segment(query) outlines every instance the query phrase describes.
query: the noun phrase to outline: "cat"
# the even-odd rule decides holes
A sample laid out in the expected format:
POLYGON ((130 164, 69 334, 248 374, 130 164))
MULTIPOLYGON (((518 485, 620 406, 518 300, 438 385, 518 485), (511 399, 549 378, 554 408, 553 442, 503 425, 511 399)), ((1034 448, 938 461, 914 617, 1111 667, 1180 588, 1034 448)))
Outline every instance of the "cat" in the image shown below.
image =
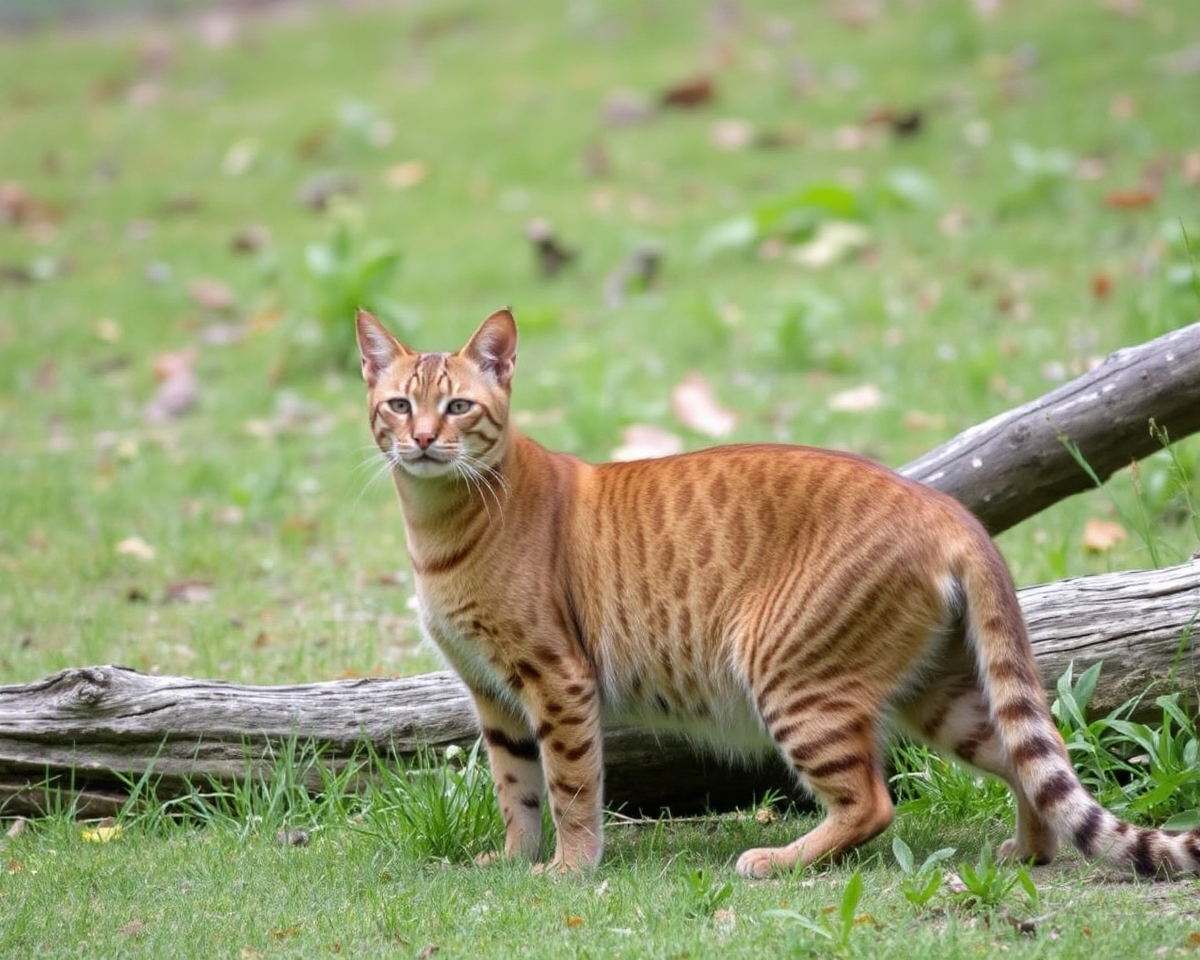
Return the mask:
POLYGON ((881 737, 888 722, 1009 784, 1016 799, 1016 831, 999 852, 1015 861, 1049 862, 1063 837, 1088 856, 1145 876, 1200 872, 1200 831, 1176 834, 1131 826, 1103 809, 1082 787, 1050 716, 1009 570, 983 525, 959 502, 861 457, 803 446, 735 445, 643 461, 595 465, 545 449, 516 430, 509 412, 517 345, 517 327, 509 310, 495 311, 455 353, 419 353, 402 344, 369 313, 358 311, 357 332, 373 437, 390 467, 401 506, 423 628, 470 690, 485 742, 505 827, 504 855, 537 860, 541 844, 543 794, 548 793, 557 838, 552 860, 535 868, 574 871, 598 863, 602 853, 602 728, 610 720, 676 730, 737 753, 776 748, 826 810, 821 824, 788 845, 746 850, 735 864, 750 879, 833 857, 885 831, 894 814, 881 763, 881 737))

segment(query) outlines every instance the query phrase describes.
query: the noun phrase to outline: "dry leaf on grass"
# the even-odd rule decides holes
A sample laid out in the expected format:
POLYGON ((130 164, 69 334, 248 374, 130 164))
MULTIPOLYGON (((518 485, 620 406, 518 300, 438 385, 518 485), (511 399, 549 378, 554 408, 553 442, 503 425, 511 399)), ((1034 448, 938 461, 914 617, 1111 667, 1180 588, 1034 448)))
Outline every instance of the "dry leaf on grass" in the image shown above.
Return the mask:
POLYGON ((1128 539, 1128 533, 1122 525, 1113 521, 1093 519, 1089 519, 1085 525, 1082 540, 1083 545, 1088 552, 1101 553, 1109 551, 1118 543, 1128 539))
POLYGON ((1138 209, 1151 206, 1158 200, 1158 192, 1152 188, 1141 186, 1128 189, 1112 191, 1105 195, 1104 202, 1107 207, 1114 209, 1138 209))
POLYGON ((643 424, 635 424, 622 429, 622 444, 612 451, 611 459, 617 461, 627 461, 657 458, 683 452, 683 441, 679 436, 657 427, 643 424))
POLYGON ((710 139, 717 148, 726 151, 741 151, 751 146, 756 142, 757 132, 754 126, 746 120, 735 118, 728 118, 719 121, 713 126, 710 132, 710 139))
POLYGON ((883 401, 882 391, 874 384, 868 383, 833 394, 827 401, 827 406, 830 410, 846 412, 865 412, 879 407, 883 401))
POLYGON ((116 544, 115 550, 118 554, 128 556, 147 561, 155 559, 156 553, 155 549, 141 537, 133 536, 122 539, 116 544))
POLYGON ((418 185, 425 181, 429 173, 429 165, 425 160, 414 159, 395 164, 386 170, 384 176, 384 182, 390 188, 397 191, 409 189, 418 185))
POLYGON ((673 389, 672 397, 673 412, 678 420, 686 427, 709 436, 718 438, 728 436, 736 428, 737 416, 735 412, 719 405, 708 382, 699 374, 691 373, 673 389))
POLYGON ((81 833, 81 838, 84 842, 107 843, 119 838, 123 832, 123 826, 114 822, 111 818, 105 818, 97 823, 93 828, 84 829, 81 833))
POLYGON ((230 287, 222 282, 210 279, 198 279, 189 284, 188 289, 189 295, 196 304, 205 309, 221 312, 232 310, 236 305, 236 296, 230 287))
POLYGON ((869 244, 870 236, 866 228, 857 223, 831 220, 821 223, 811 240, 803 244, 793 247, 789 254, 789 259, 798 264, 814 269, 825 268, 838 262, 869 244))
POLYGON ((195 405, 199 391, 194 369, 196 352, 192 347, 184 350, 161 354, 155 361, 155 375, 159 382, 158 388, 144 410, 144 418, 151 423, 166 423, 189 411, 195 405))
POLYGON ((694 108, 710 102, 715 97, 715 86, 711 78, 700 75, 677 83, 664 90, 660 95, 660 105, 664 107, 685 108, 694 108))

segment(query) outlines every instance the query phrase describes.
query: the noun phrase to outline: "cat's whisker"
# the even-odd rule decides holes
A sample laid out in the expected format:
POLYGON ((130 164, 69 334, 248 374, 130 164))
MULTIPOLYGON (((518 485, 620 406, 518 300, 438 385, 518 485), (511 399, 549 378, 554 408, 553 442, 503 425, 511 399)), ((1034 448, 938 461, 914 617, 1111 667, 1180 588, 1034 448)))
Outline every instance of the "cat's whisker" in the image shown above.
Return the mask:
POLYGON ((462 452, 458 461, 471 470, 479 485, 481 499, 484 488, 490 494, 502 518, 504 511, 504 502, 493 485, 494 480, 503 491, 505 501, 511 494, 511 489, 506 477, 493 467, 487 464, 470 454, 462 452))
POLYGON ((481 488, 480 480, 476 471, 469 463, 462 459, 454 459, 451 463, 455 473, 473 490, 477 492, 487 515, 489 524, 492 519, 489 504, 481 488))
POLYGON ((382 478, 391 474, 393 470, 399 467, 399 463, 388 454, 377 450, 377 456, 359 465, 354 472, 358 472, 372 465, 376 467, 375 471, 366 479, 361 488, 355 502, 359 502, 367 491, 382 478))

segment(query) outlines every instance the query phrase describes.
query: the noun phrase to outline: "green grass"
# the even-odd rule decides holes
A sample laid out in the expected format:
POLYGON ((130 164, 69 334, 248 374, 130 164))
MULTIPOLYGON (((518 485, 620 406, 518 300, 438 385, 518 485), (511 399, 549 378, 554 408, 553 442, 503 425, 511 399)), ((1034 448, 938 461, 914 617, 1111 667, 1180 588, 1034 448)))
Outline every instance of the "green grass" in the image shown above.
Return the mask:
MULTIPOLYGON (((1170 55, 1199 39, 1193 0, 1157 0, 1131 19, 1098 4, 1008 5, 992 20, 965 3, 887 4, 863 27, 846 26, 825 5, 756 4, 719 32, 704 9, 659 2, 485 4, 463 1, 243 21, 232 45, 211 46, 189 20, 0 36, 0 174, 51 211, 49 225, 0 224, 0 277, 28 272, 41 279, 0 282, 0 682, 23 682, 68 665, 115 661, 142 669, 264 683, 416 672, 438 665, 416 640, 399 512, 372 459, 356 362, 340 345, 317 346, 327 305, 369 290, 422 349, 455 348, 490 310, 509 303, 523 327, 515 405, 529 433, 550 446, 603 460, 634 422, 669 428, 694 447, 710 442, 673 421, 670 387, 698 370, 739 418, 733 440, 784 440, 846 448, 900 465, 973 423, 1040 394, 1113 349, 1155 336, 1200 317, 1183 227, 1195 246, 1197 186, 1184 179, 1185 155, 1198 151, 1193 76, 1172 70, 1170 55), (711 231, 817 184, 848 187, 870 238, 869 253, 817 271, 748 250, 697 253, 711 231), (657 91, 704 70, 716 78, 716 102, 614 130, 601 117, 614 90, 657 91), (167 425, 144 422, 158 355, 197 347, 198 406, 167 425), (645 240, 664 249, 661 283, 606 307, 604 277, 645 240), (922 110, 920 134, 844 150, 841 131, 880 107, 922 110), (524 230, 532 217, 547 217, 581 260, 553 282, 538 278, 524 230), (305 180, 329 170, 357 178, 350 206, 318 214, 295 199, 305 180), (711 129, 733 117, 783 140, 773 149, 718 150, 711 129), (310 246, 330 243, 342 223, 349 232, 348 265, 338 280, 312 275, 310 246), (864 413, 830 410, 831 395, 868 382, 879 387, 884 403, 864 413), (1159 169, 1162 181, 1154 204, 1119 210, 1105 201, 1159 169), (237 304, 224 314, 197 305, 188 288, 203 278, 228 284, 237 304), (409 160, 427 164, 424 181, 402 191, 387 186, 387 171, 409 160), (265 224, 273 241, 253 254, 232 251, 236 231, 265 224), (365 262, 387 244, 400 264, 372 290, 365 262), (596 178, 582 160, 590 144, 603 146, 610 170, 596 178), (158 36, 172 48, 161 74, 143 65, 158 36), (154 548, 152 561, 116 551, 131 536, 154 548), (392 124, 391 142, 372 142, 370 117, 392 124), (240 338, 215 345, 224 323, 240 338)), ((234 797, 229 818, 178 822, 144 810, 112 844, 85 843, 66 817, 51 818, 0 849, 0 906, 0 954, 154 956, 348 954, 414 956, 434 944, 447 956, 666 956, 821 954, 821 936, 767 912, 836 910, 856 866, 865 888, 846 949, 873 956, 964 955, 999 945, 1017 956, 1131 956, 1189 947, 1196 885, 1092 885, 1078 864, 1034 872, 1045 918, 1026 936, 994 914, 947 901, 921 914, 906 901, 886 837, 844 866, 764 884, 734 883, 721 922, 696 912, 719 893, 739 849, 801 828, 731 819, 611 829, 607 864, 585 881, 535 881, 519 868, 438 867, 381 825, 388 797, 303 808, 310 847, 280 848, 266 798, 234 797)), ((1000 538, 1020 583, 1185 559, 1199 544, 1193 500, 1200 445, 1187 439, 1098 491, 1056 506, 1000 538), (1082 527, 1092 518, 1119 519, 1132 535, 1106 554, 1086 551, 1082 527)), ((897 828, 920 860, 947 845, 971 861, 1004 830, 955 794, 902 815, 897 828)))

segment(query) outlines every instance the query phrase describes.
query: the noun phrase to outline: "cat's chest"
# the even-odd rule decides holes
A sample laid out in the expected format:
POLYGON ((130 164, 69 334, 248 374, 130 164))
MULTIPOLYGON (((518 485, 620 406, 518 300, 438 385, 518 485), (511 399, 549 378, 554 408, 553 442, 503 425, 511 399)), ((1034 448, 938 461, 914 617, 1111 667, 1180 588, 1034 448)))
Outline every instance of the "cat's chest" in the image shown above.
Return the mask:
POLYGON ((450 665, 468 685, 477 689, 487 689, 497 693, 509 693, 511 686, 507 661, 512 658, 494 627, 487 610, 472 602, 441 597, 436 591, 422 590, 418 587, 418 615, 423 630, 439 649, 450 665))

